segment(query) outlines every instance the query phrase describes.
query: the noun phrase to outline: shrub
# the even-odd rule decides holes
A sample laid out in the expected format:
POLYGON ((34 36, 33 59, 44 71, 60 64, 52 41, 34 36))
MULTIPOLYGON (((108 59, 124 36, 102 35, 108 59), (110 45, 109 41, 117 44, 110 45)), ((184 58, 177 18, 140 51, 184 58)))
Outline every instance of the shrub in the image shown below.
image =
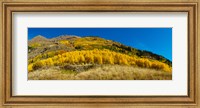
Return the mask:
POLYGON ((69 45, 70 44, 69 41, 65 40, 61 40, 60 43, 65 45, 69 45))
POLYGON ((33 70, 36 70, 46 65, 43 63, 45 62, 39 61, 35 63, 34 63, 32 67, 33 70))
POLYGON ((42 45, 38 43, 34 43, 32 44, 28 47, 36 48, 41 46, 42 45))
POLYGON ((33 70, 33 64, 29 64, 28 67, 28 72, 34 71, 33 70))

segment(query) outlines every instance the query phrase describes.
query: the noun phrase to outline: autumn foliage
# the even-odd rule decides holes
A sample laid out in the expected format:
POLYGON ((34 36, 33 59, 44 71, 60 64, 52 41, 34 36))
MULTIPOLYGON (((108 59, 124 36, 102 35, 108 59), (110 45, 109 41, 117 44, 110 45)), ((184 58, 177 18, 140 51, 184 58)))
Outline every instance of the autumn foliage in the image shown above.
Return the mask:
POLYGON ((61 40, 60 43, 65 45, 69 45, 70 44, 69 41, 65 40, 61 40))
POLYGON ((34 43, 29 46, 35 48, 37 47, 40 47, 42 45, 38 43, 34 43))
POLYGON ((86 50, 76 51, 66 52, 62 51, 54 52, 49 52, 45 54, 36 56, 36 57, 30 60, 29 59, 28 71, 30 72, 37 69, 44 67, 57 66, 63 66, 67 64, 79 65, 90 64, 116 64, 121 65, 136 66, 140 67, 151 68, 161 70, 168 72, 172 72, 172 68, 168 65, 159 61, 155 60, 151 60, 146 58, 140 58, 136 56, 131 56, 124 54, 108 50, 104 49, 103 50, 95 49, 93 50, 86 50))

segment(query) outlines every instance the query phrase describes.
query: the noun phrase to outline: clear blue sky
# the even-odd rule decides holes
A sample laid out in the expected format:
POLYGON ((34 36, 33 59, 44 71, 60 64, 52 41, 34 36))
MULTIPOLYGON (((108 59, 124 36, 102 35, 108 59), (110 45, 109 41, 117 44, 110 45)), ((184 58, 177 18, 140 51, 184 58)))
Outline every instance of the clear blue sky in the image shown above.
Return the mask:
POLYGON ((172 28, 28 28, 28 38, 29 40, 38 35, 41 35, 47 38, 51 38, 56 37, 60 35, 75 35, 83 37, 84 36, 98 36, 109 40, 113 40, 121 43, 138 49, 150 51, 156 54, 161 55, 170 60, 172 60, 172 28))

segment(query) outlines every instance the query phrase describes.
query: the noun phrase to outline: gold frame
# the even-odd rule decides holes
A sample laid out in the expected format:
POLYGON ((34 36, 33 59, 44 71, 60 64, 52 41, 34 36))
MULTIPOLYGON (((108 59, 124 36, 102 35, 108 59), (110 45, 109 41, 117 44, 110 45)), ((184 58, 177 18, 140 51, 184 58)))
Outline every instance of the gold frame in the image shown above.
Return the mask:
POLYGON ((1 38, 0 40, 2 43, 0 54, 2 58, 0 63, 1 69, 0 79, 2 82, 0 87, 3 88, 1 91, 2 96, 1 101, 1 105, 0 107, 11 106, 13 107, 17 105, 30 105, 34 107, 33 105, 43 105, 43 107, 47 107, 48 105, 52 105, 56 107, 64 105, 79 105, 78 107, 84 106, 87 107, 97 105, 101 105, 108 106, 113 105, 113 107, 119 107, 120 105, 124 106, 137 105, 137 107, 148 107, 147 105, 151 105, 150 107, 156 107, 160 106, 167 107, 179 107, 187 107, 191 106, 196 107, 200 107, 198 103, 200 87, 198 83, 196 83, 200 81, 198 72, 199 70, 197 65, 200 60, 199 53, 200 55, 200 45, 198 36, 200 31, 197 27, 199 23, 199 19, 198 6, 199 0, 193 0, 186 2, 181 2, 181 0, 171 0, 174 2, 169 2, 161 0, 153 0, 154 2, 147 0, 141 0, 144 2, 137 2, 137 0, 114 0, 97 2, 88 0, 82 2, 78 0, 72 1, 68 0, 64 0, 59 2, 52 2, 52 0, 41 0, 44 2, 35 2, 32 0, 29 2, 24 2, 24 0, 16 0, 14 1, 6 0, 1 2, 2 12, 2 27, 0 30, 2 30, 1 38), (74 97, 66 96, 47 96, 49 97, 41 96, 12 96, 12 67, 11 63, 12 59, 12 12, 188 12, 188 80, 188 96, 82 96, 84 97, 78 96, 74 97))

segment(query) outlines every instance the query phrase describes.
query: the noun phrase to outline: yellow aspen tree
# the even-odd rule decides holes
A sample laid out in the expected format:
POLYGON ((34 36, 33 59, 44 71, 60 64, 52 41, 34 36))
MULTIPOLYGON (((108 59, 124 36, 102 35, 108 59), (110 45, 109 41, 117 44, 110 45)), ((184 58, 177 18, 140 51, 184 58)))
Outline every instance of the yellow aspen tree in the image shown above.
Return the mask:
POLYGON ((128 64, 127 59, 123 58, 122 59, 122 64, 127 65, 129 65, 129 62, 128 64))
POLYGON ((48 66, 50 66, 54 65, 54 63, 52 59, 53 58, 49 58, 47 59, 48 61, 48 66))
POLYGON ((61 58, 62 57, 59 53, 58 56, 58 58, 61 58))
POLYGON ((88 63, 90 62, 90 57, 89 53, 86 53, 85 56, 85 62, 88 63))
POLYGON ((110 64, 114 64, 114 60, 113 56, 109 56, 109 62, 110 64))
POLYGON ((103 64, 102 56, 98 54, 98 55, 95 56, 96 60, 96 63, 99 64, 103 64))
POLYGON ((28 72, 34 71, 33 70, 33 64, 29 64, 28 67, 28 72))
POLYGON ((81 63, 85 63, 85 57, 82 55, 80 55, 79 63, 80 62, 81 63))
MULTIPOLYGON (((41 54, 32 59, 31 58, 28 62, 29 64, 33 63, 32 70, 46 66, 51 66, 55 65, 57 66, 67 64, 77 64, 90 63, 95 64, 93 63, 100 64, 112 64, 129 65, 150 68, 158 69, 170 72, 172 71, 172 67, 167 64, 161 62, 156 60, 150 60, 145 58, 141 58, 136 56, 131 56, 124 54, 108 50, 104 49, 103 50, 96 49, 92 50, 83 50, 79 51, 63 52, 65 51, 50 52, 43 54, 41 54), (44 59, 46 54, 51 57, 44 59)), ((29 70, 31 70, 31 68, 32 67, 28 66, 29 70)))
POLYGON ((151 67, 151 64, 149 60, 147 59, 144 60, 144 65, 146 66, 143 66, 148 68, 151 67))

